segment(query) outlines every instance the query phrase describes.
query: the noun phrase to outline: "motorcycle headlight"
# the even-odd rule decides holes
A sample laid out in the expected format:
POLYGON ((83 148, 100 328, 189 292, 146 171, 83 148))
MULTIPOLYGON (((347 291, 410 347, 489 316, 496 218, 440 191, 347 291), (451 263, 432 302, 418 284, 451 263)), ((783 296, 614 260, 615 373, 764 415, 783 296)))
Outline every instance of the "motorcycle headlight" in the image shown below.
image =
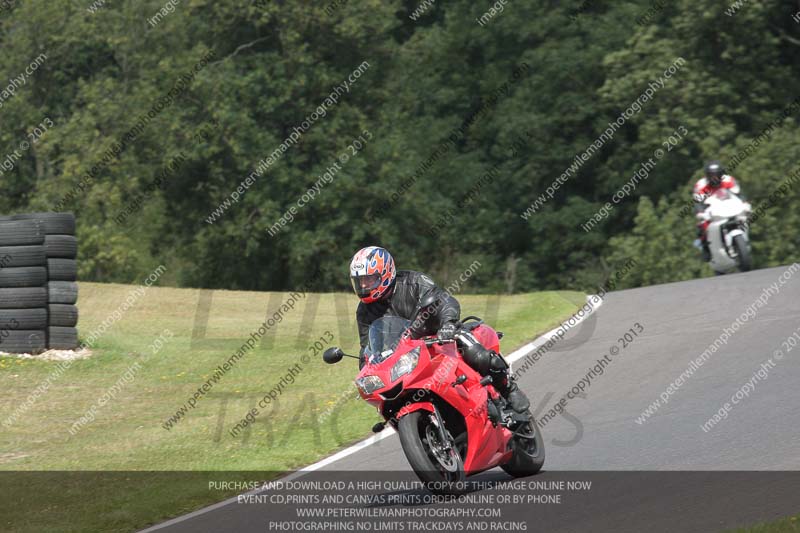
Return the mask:
POLYGON ((356 379, 355 382, 357 386, 365 395, 369 395, 385 386, 380 377, 373 375, 369 375, 361 378, 356 379))
POLYGON ((394 382, 400 377, 413 371, 418 364, 420 353, 420 348, 419 346, 414 349, 401 356, 392 368, 390 373, 391 381, 394 382))

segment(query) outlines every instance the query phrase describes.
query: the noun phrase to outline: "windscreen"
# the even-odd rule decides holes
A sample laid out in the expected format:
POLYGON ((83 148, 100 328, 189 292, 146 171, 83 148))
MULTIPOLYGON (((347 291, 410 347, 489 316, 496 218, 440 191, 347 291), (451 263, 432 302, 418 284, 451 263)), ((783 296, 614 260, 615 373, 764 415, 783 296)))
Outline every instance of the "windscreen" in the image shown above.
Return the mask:
POLYGON ((721 188, 714 192, 713 197, 719 200, 726 200, 732 196, 731 192, 727 189, 725 188, 721 188))
POLYGON ((411 323, 409 320, 398 317, 383 317, 374 321, 371 325, 369 331, 369 343, 365 353, 370 364, 376 364, 381 362, 391 355, 398 344, 403 333, 411 323))

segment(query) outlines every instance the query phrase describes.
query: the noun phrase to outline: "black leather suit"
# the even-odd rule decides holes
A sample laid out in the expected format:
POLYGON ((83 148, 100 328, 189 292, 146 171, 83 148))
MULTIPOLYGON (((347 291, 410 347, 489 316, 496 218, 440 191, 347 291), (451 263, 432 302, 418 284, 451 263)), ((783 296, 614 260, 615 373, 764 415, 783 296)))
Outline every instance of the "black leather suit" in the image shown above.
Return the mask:
POLYGON ((458 321, 460 316, 460 306, 457 300, 445 291, 437 286, 427 275, 414 271, 399 270, 396 274, 393 291, 388 297, 383 300, 367 304, 361 302, 358 306, 356 314, 361 347, 360 354, 363 363, 363 356, 364 350, 368 343, 368 333, 370 325, 379 318, 386 316, 394 316, 410 320, 414 318, 422 298, 432 291, 436 294, 440 303, 437 307, 437 311, 424 325, 424 331, 419 331, 418 334, 433 334, 445 323, 458 321))
MULTIPOLYGON (((392 293, 384 299, 370 304, 360 303, 356 313, 361 348, 359 358, 361 368, 365 363, 365 349, 369 341, 369 327, 376 320, 385 316, 394 316, 411 320, 415 318, 421 302, 432 291, 437 297, 438 302, 430 316, 422 323, 412 325, 412 333, 415 338, 435 333, 445 324, 458 321, 460 316, 460 306, 457 300, 446 291, 440 288, 425 274, 413 271, 397 271, 392 293)), ((493 375, 493 384, 500 394, 507 397, 516 411, 523 412, 529 408, 529 401, 513 381, 508 374, 508 365, 502 356, 484 347, 471 332, 460 330, 454 336, 461 354, 465 362, 482 375, 493 375)))

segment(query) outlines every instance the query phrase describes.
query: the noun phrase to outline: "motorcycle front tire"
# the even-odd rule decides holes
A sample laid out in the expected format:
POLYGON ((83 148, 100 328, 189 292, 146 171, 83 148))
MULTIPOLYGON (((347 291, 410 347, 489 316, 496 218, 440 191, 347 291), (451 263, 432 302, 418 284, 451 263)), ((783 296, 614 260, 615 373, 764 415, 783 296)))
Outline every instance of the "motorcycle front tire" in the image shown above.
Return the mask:
POLYGON ((462 457, 455 451, 456 470, 452 472, 445 473, 436 463, 423 439, 429 419, 429 413, 420 411, 416 411, 403 416, 398 423, 398 431, 402 447, 407 459, 415 473, 431 492, 438 494, 458 494, 464 491, 465 472, 462 457))

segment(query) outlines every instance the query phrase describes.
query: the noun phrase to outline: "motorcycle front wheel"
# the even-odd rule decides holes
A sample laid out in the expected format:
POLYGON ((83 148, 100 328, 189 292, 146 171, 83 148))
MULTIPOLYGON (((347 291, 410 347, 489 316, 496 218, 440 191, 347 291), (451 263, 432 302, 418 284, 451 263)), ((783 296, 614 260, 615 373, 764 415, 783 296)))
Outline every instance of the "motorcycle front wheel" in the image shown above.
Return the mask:
POLYGON ((745 272, 752 270, 752 259, 749 246, 743 235, 738 235, 733 238, 733 246, 737 253, 737 261, 740 271, 745 272))
POLYGON ((403 450, 413 470, 430 491, 439 494, 455 494, 463 491, 465 475, 463 461, 451 437, 448 432, 449 442, 442 443, 435 422, 435 417, 431 412, 415 411, 404 416, 399 420, 398 431, 403 450))

